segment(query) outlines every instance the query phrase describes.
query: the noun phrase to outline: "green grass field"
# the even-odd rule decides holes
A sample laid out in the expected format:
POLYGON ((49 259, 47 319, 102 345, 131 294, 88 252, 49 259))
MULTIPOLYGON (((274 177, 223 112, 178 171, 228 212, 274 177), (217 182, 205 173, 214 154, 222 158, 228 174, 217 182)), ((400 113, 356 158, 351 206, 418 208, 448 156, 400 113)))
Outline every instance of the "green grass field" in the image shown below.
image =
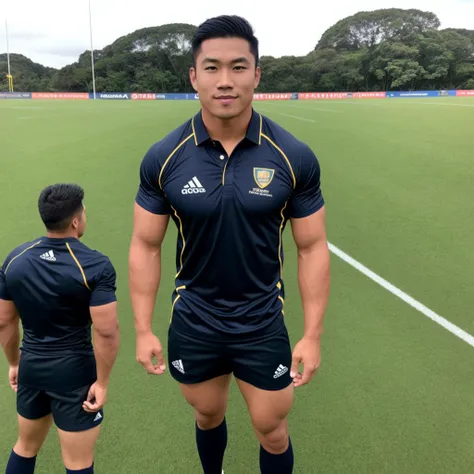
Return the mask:
MULTIPOLYGON (((439 99, 296 102, 256 102, 255 109, 275 120, 312 146, 321 163, 323 192, 327 203, 328 235, 331 243, 457 326, 474 335, 474 253, 472 249, 474 230, 474 99, 449 98, 439 99)), ((196 102, 133 102, 1 101, 0 106, 0 195, 2 226, 0 230, 0 260, 15 246, 45 233, 37 212, 37 197, 43 186, 60 181, 73 181, 85 186, 89 225, 83 242, 109 255, 117 269, 122 345, 113 375, 102 434, 97 447, 96 472, 109 474, 196 473, 201 471, 194 443, 193 413, 181 397, 178 387, 170 376, 151 377, 135 362, 135 340, 127 284, 127 256, 132 227, 132 207, 138 183, 138 166, 148 147, 199 110, 196 102)), ((332 254, 332 288, 322 345, 322 366, 310 385, 298 390, 290 422, 296 462, 295 473, 306 474, 364 473, 369 474, 473 473, 474 460, 473 348, 332 254)), ((224 467, 226 474, 258 473, 258 443, 254 437, 243 401, 234 383, 228 413, 229 442, 224 467)), ((296 278, 296 255, 289 230, 285 237, 286 320, 293 343, 302 335, 303 320, 296 278)), ((174 278, 175 229, 171 226, 165 241, 163 277, 156 308, 155 330, 165 346, 174 278)), ((6 360, 0 356, 0 472, 16 439, 15 397, 8 385, 6 360)), ((56 432, 52 431, 37 461, 38 474, 64 473, 56 432)))

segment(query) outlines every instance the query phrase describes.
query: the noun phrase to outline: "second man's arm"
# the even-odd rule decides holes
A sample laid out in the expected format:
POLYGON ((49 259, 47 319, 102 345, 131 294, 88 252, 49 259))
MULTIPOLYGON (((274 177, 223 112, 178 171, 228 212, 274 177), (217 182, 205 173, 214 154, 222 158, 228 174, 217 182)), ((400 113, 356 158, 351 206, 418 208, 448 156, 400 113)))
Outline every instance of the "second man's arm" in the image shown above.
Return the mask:
POLYGON ((159 214, 152 214, 135 203, 134 208, 134 220, 133 231, 129 253, 129 285, 136 335, 136 359, 151 374, 163 374, 166 369, 166 365, 159 339, 152 332, 152 322, 156 299, 161 278, 161 246, 166 233, 170 215, 159 214), (156 357, 156 364, 152 359, 156 357))

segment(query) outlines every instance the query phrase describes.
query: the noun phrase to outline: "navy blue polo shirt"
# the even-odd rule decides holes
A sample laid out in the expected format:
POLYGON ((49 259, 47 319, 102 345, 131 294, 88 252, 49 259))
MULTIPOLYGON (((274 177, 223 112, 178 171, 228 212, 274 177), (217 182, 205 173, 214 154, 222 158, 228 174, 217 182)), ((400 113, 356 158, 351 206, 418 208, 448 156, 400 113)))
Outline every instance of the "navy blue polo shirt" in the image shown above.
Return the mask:
POLYGON ((309 147, 273 121, 253 111, 246 135, 229 157, 219 142, 211 139, 206 129, 200 112, 150 148, 142 160, 140 171, 140 183, 135 202, 153 214, 170 214, 178 229, 176 261, 176 287, 173 293, 172 325, 184 332, 206 336, 247 334, 265 330, 282 321, 284 300, 282 235, 289 218, 303 218, 317 212, 324 204, 320 183, 320 167, 316 156, 309 147))
POLYGON ((99 252, 92 250, 75 238, 55 238, 41 237, 16 248, 8 255, 0 271, 0 299, 13 301, 18 311, 23 328, 22 353, 20 367, 19 383, 46 389, 87 385, 95 376, 95 362, 91 337, 91 325, 90 306, 103 305, 116 301, 116 272, 109 258, 99 252), (23 361, 25 368, 30 370, 22 370, 23 361))

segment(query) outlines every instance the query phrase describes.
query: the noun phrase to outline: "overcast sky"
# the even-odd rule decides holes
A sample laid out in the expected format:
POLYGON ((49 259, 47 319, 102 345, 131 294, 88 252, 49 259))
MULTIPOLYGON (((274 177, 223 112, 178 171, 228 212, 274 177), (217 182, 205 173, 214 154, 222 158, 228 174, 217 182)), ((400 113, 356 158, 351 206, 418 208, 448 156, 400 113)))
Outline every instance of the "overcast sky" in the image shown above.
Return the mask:
MULTIPOLYGON (((440 19, 442 28, 450 27, 474 29, 474 0, 330 0, 323 2, 312 0, 282 0, 284 7, 275 9, 275 0, 238 0, 231 2, 212 0, 193 1, 189 0, 91 0, 94 49, 101 49, 118 38, 141 28, 179 22, 197 25, 209 17, 224 14, 236 14, 246 17, 251 23, 260 42, 260 55, 305 55, 314 48, 324 31, 340 20, 359 11, 367 11, 383 8, 415 8, 434 12, 440 19)), ((46 66, 61 67, 77 60, 79 54, 90 48, 88 0, 69 1, 65 0, 23 0, 4 2, 0 11, 0 52, 6 52, 5 18, 8 22, 10 43, 10 52, 20 53, 46 66)))

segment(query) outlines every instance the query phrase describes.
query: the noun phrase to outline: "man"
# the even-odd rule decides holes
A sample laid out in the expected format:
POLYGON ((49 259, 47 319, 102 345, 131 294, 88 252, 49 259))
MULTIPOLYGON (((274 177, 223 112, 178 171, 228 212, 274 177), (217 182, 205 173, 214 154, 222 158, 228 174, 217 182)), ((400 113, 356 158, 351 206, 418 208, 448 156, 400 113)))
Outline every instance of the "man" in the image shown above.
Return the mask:
POLYGON ((63 460, 67 473, 93 474, 94 447, 100 431, 110 374, 116 358, 119 341, 116 294, 116 273, 110 260, 102 254, 90 249, 79 240, 84 234, 86 223, 83 188, 72 184, 57 184, 46 188, 39 195, 39 213, 46 228, 46 235, 17 247, 7 257, 0 271, 0 341, 9 364, 9 378, 11 386, 17 394, 17 403, 19 436, 8 461, 5 474, 31 474, 35 471, 36 457, 42 446, 53 421, 58 428, 63 460), (20 357, 19 342, 19 320, 23 328, 23 342, 20 357), (91 322, 94 329, 94 344, 91 339, 91 322))
POLYGON ((320 171, 318 161, 310 148, 272 121, 255 112, 252 106, 253 93, 259 82, 261 72, 258 66, 258 42, 246 20, 235 16, 221 16, 207 21, 198 28, 192 43, 194 63, 189 76, 202 106, 198 114, 150 148, 141 163, 139 188, 134 209, 134 225, 129 257, 130 289, 135 321, 137 359, 150 374, 163 374, 166 366, 160 341, 152 332, 152 317, 161 274, 161 245, 171 216, 178 228, 176 288, 172 297, 172 316, 168 337, 168 360, 171 374, 178 381, 185 399, 195 409, 197 450, 205 474, 220 474, 227 442, 226 410, 230 378, 233 373, 247 404, 254 429, 260 443, 260 470, 262 474, 290 474, 294 468, 293 450, 286 419, 293 403, 293 389, 309 382, 320 362, 320 339, 329 290, 329 256, 326 238, 324 204, 320 188, 320 171), (298 251, 298 279, 305 321, 304 335, 292 352, 283 317, 284 289, 282 277, 283 262, 282 233, 289 220, 298 251), (302 374, 298 372, 300 362, 305 367, 302 374))

